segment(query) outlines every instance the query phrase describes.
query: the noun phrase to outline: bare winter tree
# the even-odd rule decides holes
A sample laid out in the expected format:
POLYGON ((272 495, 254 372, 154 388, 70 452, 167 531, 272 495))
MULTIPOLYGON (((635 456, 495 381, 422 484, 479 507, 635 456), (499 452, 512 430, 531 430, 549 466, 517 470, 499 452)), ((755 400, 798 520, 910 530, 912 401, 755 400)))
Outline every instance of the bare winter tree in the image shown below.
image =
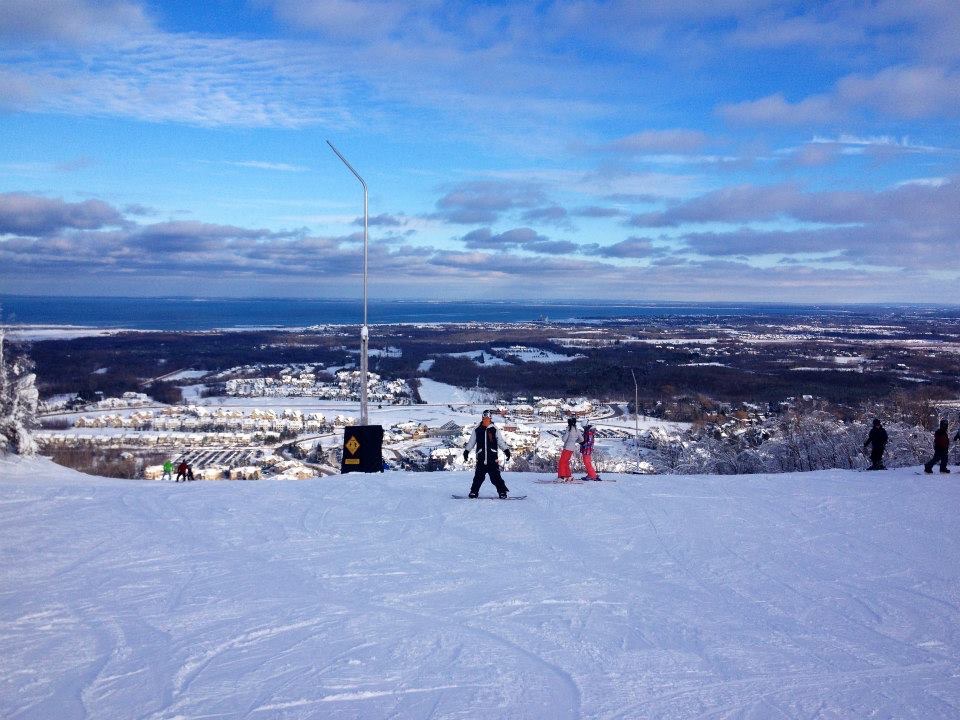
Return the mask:
POLYGON ((11 353, 5 337, 4 327, 0 327, 0 453, 13 453, 27 455, 36 453, 36 445, 31 432, 36 425, 36 420, 38 397, 32 363, 26 355, 11 353))

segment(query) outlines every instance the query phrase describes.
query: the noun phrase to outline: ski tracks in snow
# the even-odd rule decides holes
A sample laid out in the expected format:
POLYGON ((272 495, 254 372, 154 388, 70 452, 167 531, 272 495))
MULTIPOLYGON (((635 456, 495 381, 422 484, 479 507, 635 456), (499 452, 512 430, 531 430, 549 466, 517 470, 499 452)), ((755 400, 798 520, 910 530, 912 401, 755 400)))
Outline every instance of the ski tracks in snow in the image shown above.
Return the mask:
POLYGON ((954 718, 960 715, 960 574, 951 559, 960 554, 956 507, 960 491, 890 474, 879 480, 851 473, 734 477, 621 477, 620 482, 564 486, 534 485, 535 475, 508 474, 511 491, 530 495, 523 503, 453 503, 448 494, 469 484, 469 473, 390 473, 293 483, 138 483, 60 476, 37 482, 26 475, 0 481, 0 716, 86 717, 398 718, 439 720, 469 717, 528 718, 738 718, 895 717, 954 718))

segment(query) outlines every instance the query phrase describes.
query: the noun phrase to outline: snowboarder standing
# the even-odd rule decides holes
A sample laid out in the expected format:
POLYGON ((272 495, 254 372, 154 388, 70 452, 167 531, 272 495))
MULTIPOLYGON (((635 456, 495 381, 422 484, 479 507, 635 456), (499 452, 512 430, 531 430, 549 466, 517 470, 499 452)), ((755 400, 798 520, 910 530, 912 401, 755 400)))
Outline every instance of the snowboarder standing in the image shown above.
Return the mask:
POLYGON ((570 466, 570 461, 574 452, 584 440, 583 434, 577 426, 577 420, 575 416, 568 418, 568 426, 563 438, 563 446, 560 457, 558 467, 558 480, 568 482, 573 480, 572 473, 570 466))
POLYGON ((948 433, 948 421, 943 419, 934 434, 934 456, 925 464, 924 468, 926 473, 932 473, 934 464, 940 463, 940 473, 950 473, 948 466, 947 468, 950 440, 948 433))
POLYGON ((592 456, 595 438, 595 430, 592 424, 587 423, 583 429, 583 440, 580 444, 580 452, 586 475, 586 479, 600 481, 601 479, 594 468, 592 462, 592 456))
POLYGON ((871 460, 871 466, 868 470, 885 470, 883 463, 883 456, 886 445, 888 441, 888 435, 881 422, 878 418, 875 418, 867 439, 864 443, 864 449, 868 446, 872 446, 870 458, 871 460))
POLYGON ((508 444, 500 430, 492 423, 492 411, 485 409, 480 423, 473 432, 463 454, 465 463, 469 460, 469 451, 476 448, 476 468, 471 488, 469 494, 469 498, 477 498, 480 488, 488 473, 501 499, 507 499, 508 489, 501 476, 498 461, 498 451, 502 450, 507 460, 509 461, 511 452, 508 444))
POLYGON ((173 469, 173 465, 172 461, 168 459, 164 461, 163 466, 163 473, 162 480, 173 480, 173 476, 172 473, 173 469))

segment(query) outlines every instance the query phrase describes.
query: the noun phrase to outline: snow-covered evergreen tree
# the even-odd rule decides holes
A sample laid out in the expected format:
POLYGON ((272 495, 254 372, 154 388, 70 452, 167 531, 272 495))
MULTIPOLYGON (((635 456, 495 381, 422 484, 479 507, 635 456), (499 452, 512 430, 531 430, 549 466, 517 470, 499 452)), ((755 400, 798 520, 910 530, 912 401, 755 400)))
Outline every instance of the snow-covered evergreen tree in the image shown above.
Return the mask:
POLYGON ((20 354, 12 354, 5 342, 4 328, 0 327, 0 454, 11 452, 26 455, 33 454, 37 449, 31 430, 35 427, 38 401, 38 392, 35 384, 36 376, 32 373, 33 365, 27 356, 20 354))

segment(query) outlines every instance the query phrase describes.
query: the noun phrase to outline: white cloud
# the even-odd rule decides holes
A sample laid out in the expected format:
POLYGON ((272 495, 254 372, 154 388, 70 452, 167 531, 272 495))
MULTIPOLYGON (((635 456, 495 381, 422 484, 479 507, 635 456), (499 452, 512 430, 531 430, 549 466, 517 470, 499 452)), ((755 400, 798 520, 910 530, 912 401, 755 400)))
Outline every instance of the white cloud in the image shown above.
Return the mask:
POLYGON ((258 169, 283 172, 304 172, 310 169, 304 166, 278 162, 246 160, 247 161, 222 161, 222 163, 227 165, 245 168, 258 169))
POLYGON ((824 96, 812 96, 794 103, 788 101, 781 92, 755 100, 721 105, 717 112, 726 120, 738 123, 786 125, 817 125, 831 122, 839 119, 844 115, 831 98, 824 96))
POLYGON ((960 116, 960 75, 939 67, 891 67, 870 75, 849 75, 840 79, 832 91, 825 94, 812 95, 795 102, 788 101, 781 92, 755 100, 721 105, 717 112, 727 120, 740 123, 783 125, 822 125, 873 111, 888 117, 904 119, 955 118, 960 116))
POLYGON ((182 35, 151 35, 91 49, 79 56, 68 52, 42 54, 29 59, 12 56, 7 64, 14 68, 0 75, 0 84, 23 89, 6 100, 11 109, 83 116, 114 116, 154 122, 173 121, 202 126, 295 127, 323 123, 336 127, 349 124, 355 107, 339 68, 342 62, 335 52, 287 41, 223 39, 182 35))
POLYGON ((623 137, 606 144, 600 149, 617 153, 676 152, 687 152, 698 150, 706 144, 707 140, 706 134, 697 130, 683 129, 668 129, 666 130, 646 130, 623 137))
POLYGON ((0 5, 0 38, 13 43, 49 41, 83 45, 107 42, 126 35, 148 31, 151 27, 151 20, 139 3, 120 0, 4 0, 0 5))

